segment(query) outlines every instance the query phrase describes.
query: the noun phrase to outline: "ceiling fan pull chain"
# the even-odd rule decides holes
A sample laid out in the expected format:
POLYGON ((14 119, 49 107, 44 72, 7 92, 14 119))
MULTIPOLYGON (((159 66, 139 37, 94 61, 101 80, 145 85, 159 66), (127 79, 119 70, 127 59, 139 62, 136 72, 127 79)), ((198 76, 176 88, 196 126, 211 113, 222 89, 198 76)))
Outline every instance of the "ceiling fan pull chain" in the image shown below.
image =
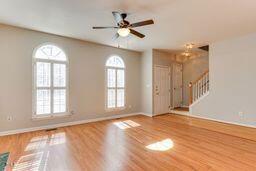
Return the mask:
POLYGON ((129 47, 129 37, 127 37, 126 42, 127 46, 127 50, 129 47))

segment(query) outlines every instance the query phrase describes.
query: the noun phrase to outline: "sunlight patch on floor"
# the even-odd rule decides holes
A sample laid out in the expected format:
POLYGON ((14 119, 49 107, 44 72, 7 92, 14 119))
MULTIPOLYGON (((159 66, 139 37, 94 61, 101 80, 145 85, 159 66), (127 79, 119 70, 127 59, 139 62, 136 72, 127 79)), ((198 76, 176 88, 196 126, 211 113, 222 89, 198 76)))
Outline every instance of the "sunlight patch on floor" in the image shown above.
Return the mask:
POLYGON ((57 133, 52 135, 50 141, 49 145, 52 146, 53 145, 57 145, 66 143, 66 136, 64 132, 60 133, 57 133))
POLYGON ((50 155, 50 150, 51 146, 61 145, 66 143, 66 136, 65 132, 61 132, 57 133, 54 133, 51 135, 40 136, 34 137, 30 140, 24 151, 24 155, 20 157, 13 167, 13 171, 39 171, 44 170, 48 167, 47 166, 48 159, 50 155))
POLYGON ((160 141, 149 145, 145 147, 148 149, 155 151, 166 151, 172 148, 173 148, 174 144, 172 140, 170 139, 167 139, 160 141))
POLYGON ((141 126, 141 125, 131 120, 127 120, 123 121, 115 122, 113 124, 119 128, 124 130, 124 129, 136 127, 141 126))
POLYGON ((46 136, 40 136, 32 138, 29 144, 26 146, 25 151, 37 150, 45 147, 47 143, 48 138, 47 134, 46 136))
POLYGON ((16 164, 14 166, 13 171, 38 171, 40 167, 40 165, 42 162, 43 156, 43 152, 37 152, 39 153, 34 153, 22 156, 23 157, 20 157, 16 164))

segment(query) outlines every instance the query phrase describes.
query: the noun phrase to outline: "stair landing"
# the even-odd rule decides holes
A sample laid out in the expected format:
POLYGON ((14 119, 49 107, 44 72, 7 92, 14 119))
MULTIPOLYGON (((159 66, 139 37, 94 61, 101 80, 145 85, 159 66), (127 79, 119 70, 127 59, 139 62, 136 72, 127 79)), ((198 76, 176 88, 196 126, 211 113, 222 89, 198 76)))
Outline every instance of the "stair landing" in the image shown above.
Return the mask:
POLYGON ((179 108, 175 108, 171 110, 171 113, 185 115, 189 115, 189 108, 185 107, 177 107, 179 108))

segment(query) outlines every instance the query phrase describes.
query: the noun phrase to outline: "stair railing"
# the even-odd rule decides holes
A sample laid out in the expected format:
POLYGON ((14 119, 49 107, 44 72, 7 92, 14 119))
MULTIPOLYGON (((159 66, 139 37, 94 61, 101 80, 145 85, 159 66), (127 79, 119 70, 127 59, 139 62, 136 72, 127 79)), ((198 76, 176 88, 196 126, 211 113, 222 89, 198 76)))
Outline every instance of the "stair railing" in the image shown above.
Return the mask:
POLYGON ((204 95, 209 92, 209 70, 208 70, 202 74, 199 78, 194 81, 189 83, 190 93, 190 105, 192 104, 204 95))

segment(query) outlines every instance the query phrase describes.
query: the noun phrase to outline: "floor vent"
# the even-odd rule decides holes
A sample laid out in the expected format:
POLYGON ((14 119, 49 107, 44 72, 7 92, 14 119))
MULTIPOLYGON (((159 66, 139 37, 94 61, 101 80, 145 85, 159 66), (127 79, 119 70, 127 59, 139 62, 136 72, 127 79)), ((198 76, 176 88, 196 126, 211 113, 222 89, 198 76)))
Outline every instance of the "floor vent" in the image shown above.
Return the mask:
POLYGON ((53 131, 57 130, 57 128, 53 128, 51 129, 47 129, 45 130, 46 132, 53 131))

